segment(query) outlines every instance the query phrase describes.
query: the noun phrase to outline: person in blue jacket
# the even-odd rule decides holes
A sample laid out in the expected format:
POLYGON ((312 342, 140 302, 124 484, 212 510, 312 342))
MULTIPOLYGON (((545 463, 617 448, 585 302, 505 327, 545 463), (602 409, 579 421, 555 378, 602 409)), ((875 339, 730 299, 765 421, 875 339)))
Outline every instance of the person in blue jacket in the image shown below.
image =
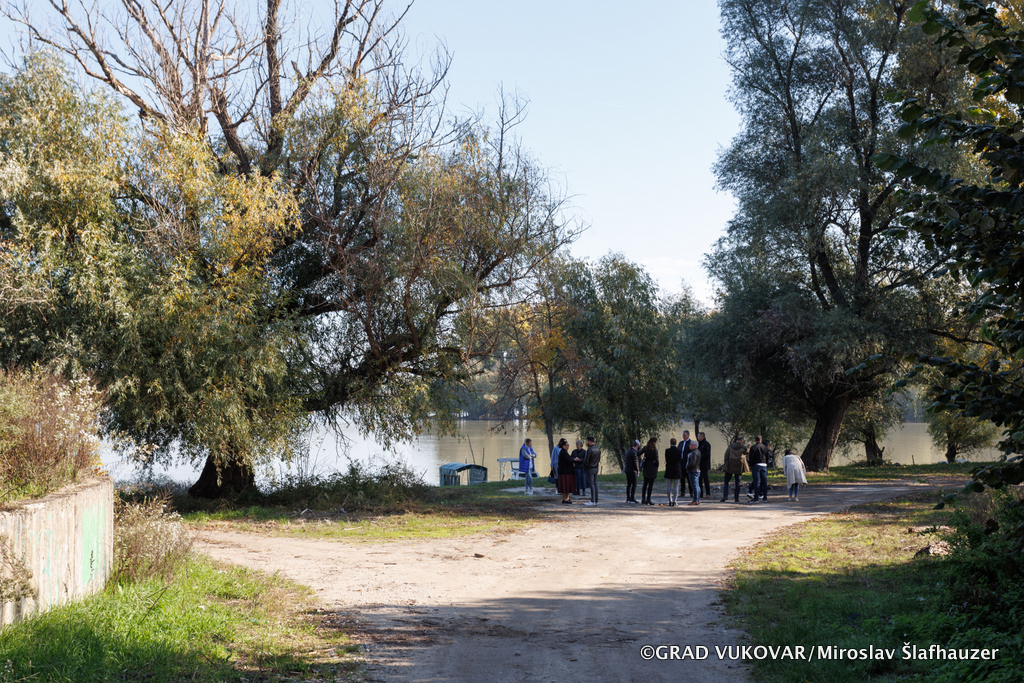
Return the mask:
POLYGON ((532 476, 533 465, 536 455, 532 446, 532 439, 526 438, 519 452, 519 470, 525 477, 525 495, 533 495, 532 476))

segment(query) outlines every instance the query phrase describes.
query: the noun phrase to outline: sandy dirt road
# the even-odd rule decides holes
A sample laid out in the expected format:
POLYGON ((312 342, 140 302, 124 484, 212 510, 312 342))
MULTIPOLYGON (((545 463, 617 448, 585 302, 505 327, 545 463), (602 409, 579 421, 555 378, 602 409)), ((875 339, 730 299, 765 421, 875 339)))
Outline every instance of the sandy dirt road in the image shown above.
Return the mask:
POLYGON ((910 482, 808 486, 795 504, 778 495, 768 504, 709 503, 694 507, 642 507, 624 504, 621 489, 603 492, 600 506, 544 504, 549 520, 524 531, 458 539, 363 543, 332 542, 218 531, 202 532, 198 549, 214 558, 284 575, 314 589, 326 608, 358 621, 368 638, 369 676, 373 681, 616 682, 748 680, 744 664, 716 657, 714 646, 745 645, 744 634, 724 627, 716 602, 719 583, 727 577, 726 565, 744 548, 776 529, 859 503, 898 496, 927 486, 910 482), (640 654, 643 645, 705 646, 711 655, 703 661, 645 661, 640 654))

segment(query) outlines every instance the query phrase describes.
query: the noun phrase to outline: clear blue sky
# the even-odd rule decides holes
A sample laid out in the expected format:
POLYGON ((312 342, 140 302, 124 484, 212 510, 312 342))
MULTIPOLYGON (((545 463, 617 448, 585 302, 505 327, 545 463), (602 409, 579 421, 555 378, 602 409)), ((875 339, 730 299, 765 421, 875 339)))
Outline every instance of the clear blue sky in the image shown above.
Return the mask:
POLYGON ((528 119, 520 128, 525 145, 568 186, 579 214, 592 226, 573 247, 574 255, 597 258, 612 250, 643 264, 666 292, 678 291, 685 279, 702 299, 711 297, 706 275, 700 263, 731 217, 734 202, 728 194, 717 192, 711 168, 717 154, 738 133, 739 117, 726 97, 731 75, 724 61, 717 3, 712 0, 618 2, 566 0, 496 2, 489 0, 416 0, 406 19, 406 32, 416 46, 425 48, 440 38, 452 54, 450 105, 456 111, 484 107, 493 112, 499 83, 508 91, 518 90, 531 101, 528 119))
MULTIPOLYGON (((722 55, 717 2, 710 0, 611 2, 600 0, 415 0, 403 25, 414 49, 429 51, 441 40, 451 53, 449 106, 456 114, 483 109, 494 113, 500 84, 509 93, 517 90, 531 102, 527 120, 518 128, 525 146, 568 188, 579 216, 591 226, 573 247, 575 256, 596 259, 613 250, 644 265, 666 293, 678 291, 686 280, 701 299, 710 300, 711 290, 700 262, 723 230, 733 211, 732 197, 715 191, 711 167, 719 150, 738 132, 739 118, 726 97, 730 76, 722 55)), ((330 8, 330 0, 298 0, 301 14, 330 8)), ((115 0, 99 0, 100 7, 116 5, 115 0)), ((7 35, 12 25, 4 19, 0 25, 7 35)), ((398 12, 406 3, 396 1, 391 8, 398 12)), ((3 46, 10 53, 13 35, 3 46)))

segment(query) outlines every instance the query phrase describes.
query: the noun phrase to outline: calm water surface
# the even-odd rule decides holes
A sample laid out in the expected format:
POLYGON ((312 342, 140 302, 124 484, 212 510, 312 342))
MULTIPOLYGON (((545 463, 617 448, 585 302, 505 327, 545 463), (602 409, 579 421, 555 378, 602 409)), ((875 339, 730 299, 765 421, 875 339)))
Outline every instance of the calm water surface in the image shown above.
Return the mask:
MULTIPOLYGON (((339 443, 333 435, 321 435, 311 440, 309 458, 295 463, 274 463, 260 473, 263 481, 281 480, 290 474, 326 474, 346 468, 350 460, 371 464, 400 461, 422 475, 427 483, 438 483, 440 465, 452 462, 481 464, 488 468, 488 480, 498 480, 501 469, 498 460, 502 458, 517 458, 519 449, 527 435, 532 438, 537 455, 537 471, 546 475, 550 454, 543 430, 525 428, 523 423, 511 423, 500 429, 496 423, 483 421, 463 421, 460 437, 419 436, 409 443, 401 444, 388 451, 371 438, 346 435, 345 441, 339 443)), ((903 464, 924 464, 944 461, 943 451, 934 447, 923 423, 907 423, 882 441, 886 459, 903 464)), ((104 462, 116 481, 131 481, 140 478, 138 468, 120 461, 109 451, 104 456, 104 462)), ((185 482, 194 482, 201 468, 179 463, 175 466, 155 469, 154 476, 185 482)), ((711 445, 713 467, 721 463, 727 440, 716 428, 706 428, 711 445)), ((838 452, 832 462, 837 465, 864 459, 863 449, 859 448, 847 455, 838 452)), ((683 425, 666 430, 660 434, 659 447, 663 452, 671 436, 681 437, 683 425)), ((1000 452, 992 448, 972 455, 972 460, 995 460, 1000 452)), ((602 472, 618 471, 613 456, 604 454, 602 472)), ((586 435, 556 434, 556 440, 563 435, 571 442, 586 435)))

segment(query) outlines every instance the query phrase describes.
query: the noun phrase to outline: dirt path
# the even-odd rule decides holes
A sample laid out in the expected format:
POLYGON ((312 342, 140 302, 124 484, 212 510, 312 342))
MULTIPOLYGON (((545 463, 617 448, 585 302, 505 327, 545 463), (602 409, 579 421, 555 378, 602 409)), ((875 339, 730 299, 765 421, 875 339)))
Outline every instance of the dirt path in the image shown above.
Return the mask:
POLYGON ((703 504, 698 507, 640 507, 621 503, 623 493, 611 490, 598 507, 547 505, 552 520, 522 532, 447 540, 424 540, 381 543, 344 543, 227 532, 203 532, 199 549, 215 558, 283 575, 313 588, 327 608, 356 617, 370 632, 370 679, 384 681, 525 681, 536 682, 584 680, 624 682, 747 680, 746 669, 740 662, 717 659, 714 646, 745 644, 742 633, 723 627, 715 593, 737 551, 773 530, 858 503, 887 498, 926 487, 920 483, 808 486, 797 504, 777 495, 770 504, 703 504), (639 653, 643 645, 706 646, 711 655, 703 661, 644 661, 639 653))

